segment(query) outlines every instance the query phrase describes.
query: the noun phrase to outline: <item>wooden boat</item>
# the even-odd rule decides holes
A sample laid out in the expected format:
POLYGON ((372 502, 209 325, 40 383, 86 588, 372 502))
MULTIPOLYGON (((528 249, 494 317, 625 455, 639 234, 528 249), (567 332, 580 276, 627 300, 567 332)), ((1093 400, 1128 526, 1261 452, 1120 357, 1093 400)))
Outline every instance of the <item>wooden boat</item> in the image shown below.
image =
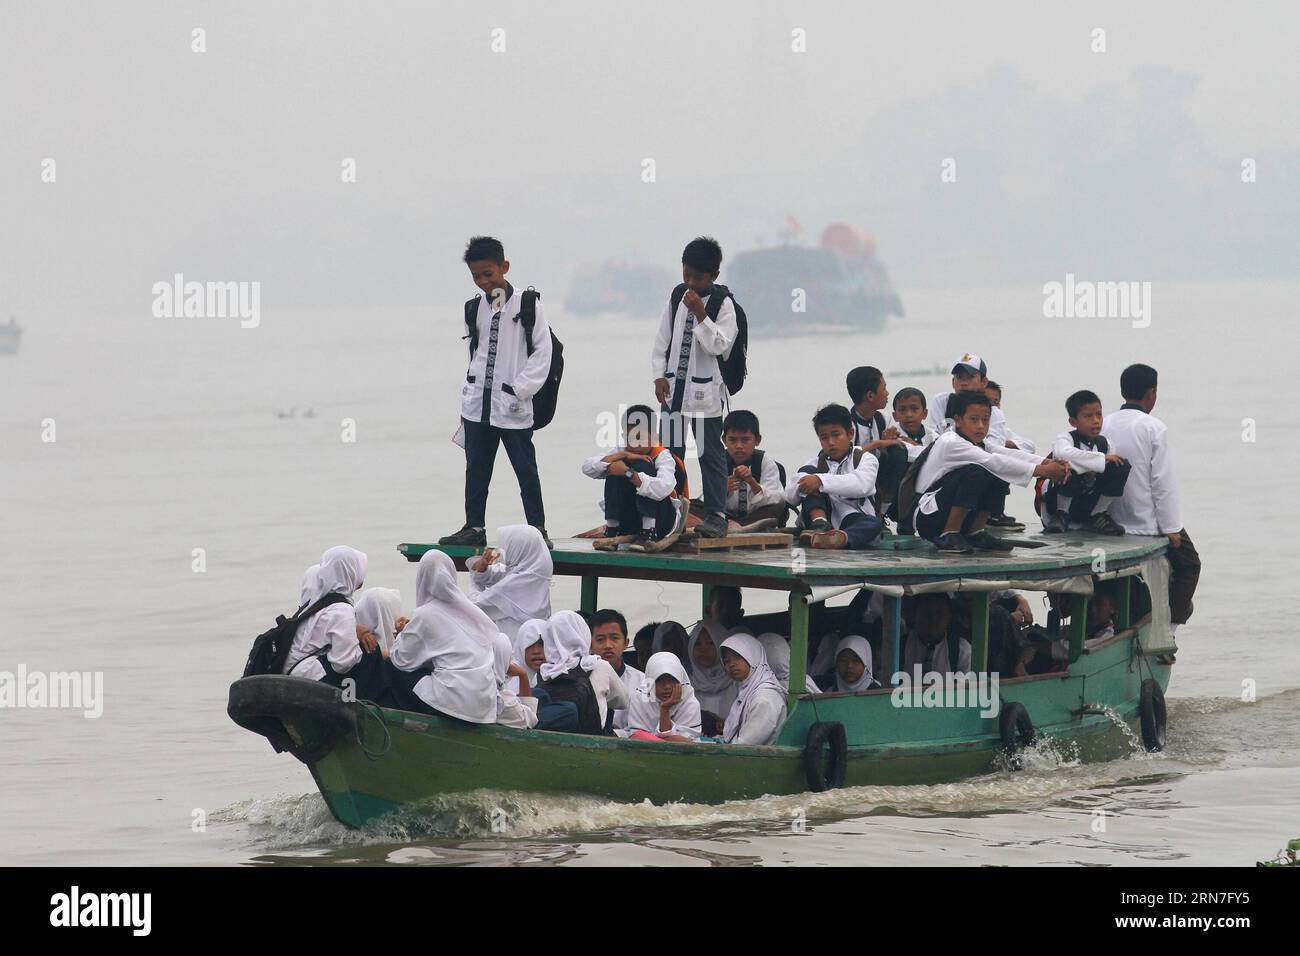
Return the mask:
MULTIPOLYGON (((1151 749, 1164 745, 1164 698, 1175 651, 1164 600, 1138 617, 1152 594, 1167 586, 1164 537, 1099 537, 1075 533, 1012 538, 1022 545, 1012 552, 943 556, 918 538, 888 538, 867 552, 784 550, 635 554, 599 551, 582 538, 555 541, 554 573, 581 577, 581 608, 594 612, 602 577, 700 584, 705 605, 714 586, 727 585, 787 592, 789 609, 774 624, 792 637, 790 688, 803 687, 811 622, 827 615, 826 600, 865 588, 883 593, 883 659, 898 671, 903 598, 930 590, 971 593, 972 669, 987 670, 989 593, 1004 588, 1056 592, 1068 614, 1068 670, 1000 681, 997 713, 967 706, 899 706, 899 693, 888 687, 856 694, 789 694, 787 718, 774 745, 681 744, 474 725, 345 700, 338 689, 280 675, 243 678, 230 686, 230 717, 305 762, 333 814, 346 825, 360 826, 396 810, 412 809, 441 794, 482 789, 584 793, 630 801, 710 803, 842 786, 937 783, 990 772, 1001 753, 1013 751, 1035 734, 1076 743, 1082 759, 1111 758, 1130 748, 1136 726, 1151 749), (1120 609, 1114 636, 1085 646, 1087 602, 1097 580, 1114 579, 1120 609)), ((400 552, 414 562, 435 545, 401 544, 400 552)), ((441 547, 462 569, 473 548, 441 547)))

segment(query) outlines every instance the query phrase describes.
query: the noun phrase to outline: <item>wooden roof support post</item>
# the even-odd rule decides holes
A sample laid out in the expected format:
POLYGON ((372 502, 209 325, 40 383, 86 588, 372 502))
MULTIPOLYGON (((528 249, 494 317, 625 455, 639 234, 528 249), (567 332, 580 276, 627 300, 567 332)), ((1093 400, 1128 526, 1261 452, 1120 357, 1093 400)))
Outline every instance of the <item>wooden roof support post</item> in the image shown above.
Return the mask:
MULTIPOLYGON (((989 591, 976 591, 971 593, 971 621, 972 631, 971 654, 971 670, 977 673, 988 671, 989 601, 989 591)), ((955 670, 959 663, 953 660, 949 665, 955 670)))
POLYGON ((877 677, 882 685, 887 687, 892 685, 893 676, 901 671, 902 655, 902 634, 901 623, 902 597, 884 596, 882 663, 885 669, 884 674, 877 677))
POLYGON ((790 621, 790 643, 791 653, 788 692, 787 711, 793 711, 797 698, 806 691, 808 644, 809 605, 806 594, 791 590, 789 597, 790 621))
POLYGON ((1131 626, 1132 620, 1131 589, 1131 577, 1127 576, 1116 579, 1117 593, 1117 618, 1115 630, 1118 631, 1126 629, 1131 626))

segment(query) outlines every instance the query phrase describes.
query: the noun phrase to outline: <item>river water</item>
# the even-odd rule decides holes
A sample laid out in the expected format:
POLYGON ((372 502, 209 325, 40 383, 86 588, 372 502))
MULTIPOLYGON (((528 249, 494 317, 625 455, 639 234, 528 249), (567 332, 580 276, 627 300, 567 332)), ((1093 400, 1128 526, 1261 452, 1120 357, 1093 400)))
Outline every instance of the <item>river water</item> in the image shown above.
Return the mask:
MULTIPOLYGON (((1086 765, 1048 745, 1022 770, 936 787, 867 788, 703 806, 626 805, 585 798, 483 792, 443 802, 420 816, 357 832, 333 822, 303 767, 228 721, 224 701, 253 637, 296 600, 302 571, 329 545, 348 542, 370 554, 369 584, 401 588, 409 609, 415 577, 394 545, 429 540, 460 527, 463 454, 452 443, 463 363, 459 304, 473 289, 446 289, 425 309, 291 311, 264 306, 260 327, 242 330, 237 319, 154 319, 145 300, 136 314, 29 316, 21 354, 1 358, 0 671, 103 671, 103 715, 93 720, 75 710, 0 709, 0 863, 232 864, 289 862, 431 864, 1152 864, 1252 864, 1300 833, 1300 657, 1292 608, 1297 500, 1289 485, 1300 464, 1296 418, 1278 397, 1295 363, 1290 318, 1298 283, 1155 283, 1149 328, 1124 320, 1045 319, 1040 287, 905 293, 909 315, 876 334, 753 327, 750 378, 736 404, 760 415, 766 447, 794 466, 817 449, 809 420, 817 404, 844 400, 843 375, 852 364, 877 364, 892 387, 946 388, 946 376, 889 373, 948 365, 963 351, 979 352, 1005 390, 1003 407, 1013 428, 1045 445, 1064 426, 1064 396, 1087 386, 1117 409, 1119 369, 1140 360, 1161 370, 1159 415, 1170 425, 1186 524, 1204 559, 1204 574, 1170 685, 1169 751, 1086 765)), ((597 487, 577 471, 620 404, 647 400, 655 306, 642 317, 567 318, 557 295, 546 303, 569 359, 558 420, 537 438, 551 534, 559 537, 597 524, 597 487)), ((621 608, 634 626, 667 616, 694 621, 699 597, 692 587, 606 581, 600 603, 621 608)), ((502 454, 488 511, 490 526, 521 520, 513 476, 502 454)), ((576 581, 556 578, 553 606, 577 607, 576 581)), ((1028 518, 1031 493, 1015 488, 1009 511, 1028 518)), ((748 611, 776 609, 781 599, 747 594, 748 611)))

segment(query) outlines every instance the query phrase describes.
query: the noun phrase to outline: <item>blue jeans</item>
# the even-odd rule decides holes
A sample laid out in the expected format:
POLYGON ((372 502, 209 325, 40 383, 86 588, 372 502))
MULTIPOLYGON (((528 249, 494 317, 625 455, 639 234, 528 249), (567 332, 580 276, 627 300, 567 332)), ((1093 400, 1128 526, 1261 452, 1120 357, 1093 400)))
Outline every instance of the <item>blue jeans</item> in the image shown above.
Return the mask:
POLYGON ((507 429, 462 419, 464 431, 466 462, 465 495, 466 525, 473 527, 484 527, 489 487, 499 446, 503 444, 518 481, 527 523, 538 528, 545 527, 545 514, 533 440, 533 429, 507 429))
MULTIPOLYGON (((880 535, 883 529, 883 522, 878 516, 869 515, 859 510, 845 514, 838 529, 844 531, 848 538, 848 548, 855 550, 867 549, 880 535)), ((828 495, 812 495, 804 498, 801 507, 802 524, 806 528, 810 523, 809 511, 820 508, 830 520, 832 513, 832 508, 828 495)))

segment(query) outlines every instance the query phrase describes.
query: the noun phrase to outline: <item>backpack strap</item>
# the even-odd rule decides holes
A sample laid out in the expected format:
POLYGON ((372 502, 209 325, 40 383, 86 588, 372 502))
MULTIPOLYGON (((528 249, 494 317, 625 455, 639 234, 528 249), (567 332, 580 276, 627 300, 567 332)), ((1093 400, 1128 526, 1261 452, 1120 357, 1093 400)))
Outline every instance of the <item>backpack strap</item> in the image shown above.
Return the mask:
POLYGON ((725 285, 715 284, 709 300, 706 306, 706 316, 711 320, 716 320, 722 306, 726 299, 731 296, 730 290, 725 285))
POLYGON ((515 316, 515 320, 522 323, 525 333, 526 352, 528 357, 532 356, 535 350, 533 341, 536 318, 536 303, 541 294, 530 285, 521 295, 521 304, 519 313, 515 316))
POLYGON ((478 307, 482 296, 477 296, 465 303, 464 310, 464 318, 467 329, 467 334, 464 338, 469 338, 469 351, 472 358, 477 349, 479 338, 478 334, 477 317, 478 307))
POLYGON ((305 605, 298 610, 293 617, 293 621, 300 621, 318 612, 328 606, 338 603, 351 603, 349 597, 337 592, 332 592, 323 596, 315 602, 309 605, 305 605))
POLYGON ((947 640, 949 663, 950 672, 956 672, 959 664, 960 635, 950 631, 947 636, 947 640))
POLYGON ((665 375, 671 367, 672 351, 672 326, 675 322, 675 315, 684 297, 687 287, 685 283, 680 283, 675 287, 670 296, 669 320, 670 324, 669 342, 665 354, 665 375))

